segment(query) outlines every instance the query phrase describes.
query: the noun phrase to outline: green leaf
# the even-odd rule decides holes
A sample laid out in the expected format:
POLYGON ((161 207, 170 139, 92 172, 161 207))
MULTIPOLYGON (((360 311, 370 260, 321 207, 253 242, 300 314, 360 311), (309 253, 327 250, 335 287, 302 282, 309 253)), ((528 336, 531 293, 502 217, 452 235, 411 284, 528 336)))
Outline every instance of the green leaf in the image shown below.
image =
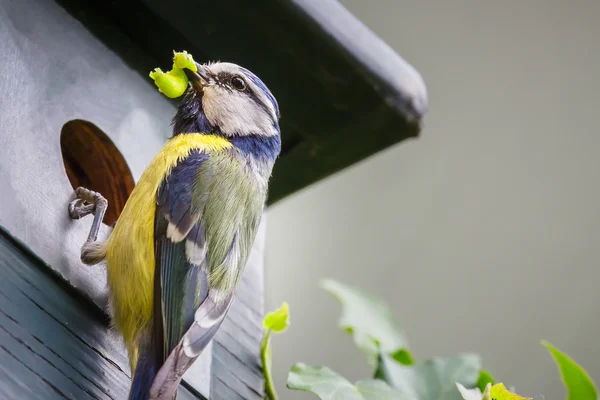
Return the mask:
POLYGON ((379 380, 362 380, 355 383, 356 388, 364 400, 416 400, 396 390, 383 381, 379 380))
MULTIPOLYGON (((391 357, 390 358, 403 365, 409 366, 415 364, 411 354, 407 351, 403 349, 393 354, 387 356, 391 357)), ((374 375, 374 379, 386 380, 383 364, 382 357, 386 355, 380 354, 377 360, 376 367, 374 375)))
POLYGON ((267 313, 263 321, 263 325, 264 329, 273 331, 277 333, 280 333, 284 331, 288 328, 290 324, 289 317, 289 308, 288 304, 284 302, 280 308, 272 312, 267 313))
POLYGON ((267 400, 276 400, 278 397, 275 388, 272 376, 272 364, 271 360, 272 354, 270 339, 270 336, 272 332, 280 333, 286 330, 290 325, 289 316, 289 309, 288 304, 284 302, 279 309, 268 313, 263 320, 263 325, 265 332, 261 344, 260 354, 263 365, 263 373, 265 380, 265 391, 267 400))
POLYGON ((488 383, 492 385, 496 384, 493 378, 490 373, 485 370, 481 369, 480 372, 477 382, 477 387, 482 391, 484 391, 488 383))
POLYGON ((391 354, 391 357, 396 361, 404 365, 412 365, 414 364, 414 360, 411 353, 405 349, 402 349, 393 354, 391 354))
POLYGON ((570 400, 598 400, 597 393, 594 383, 586 371, 567 355, 555 347, 550 343, 546 341, 542 341, 542 344, 549 350, 560 370, 563 381, 567 389, 568 394, 567 399, 570 400))
POLYGON ((491 399, 496 400, 532 400, 532 398, 526 398, 516 394, 511 390, 506 389, 503 383, 499 383, 494 385, 490 388, 490 395, 491 399))
POLYGON ((481 361, 479 355, 465 354, 448 358, 436 358, 410 366, 401 365, 389 356, 381 356, 381 376, 393 387, 406 394, 421 400, 461 400, 461 395, 456 386, 457 382, 468 388, 475 388, 481 368, 481 361))
POLYGON ((458 383, 456 385, 464 400, 532 400, 532 398, 528 398, 522 397, 506 389, 502 383, 495 384, 493 387, 491 383, 486 384, 483 393, 479 387, 472 389, 468 389, 458 383))
POLYGON ((379 352, 386 354, 393 354, 405 349, 404 360, 413 360, 407 349, 407 342, 402 331, 388 306, 379 298, 354 287, 348 286, 333 280, 323 280, 321 286, 339 300, 342 305, 342 314, 339 321, 340 327, 354 336, 354 340, 357 345, 367 356, 371 366, 375 366, 379 352))
POLYGON ((455 383, 463 399, 464 400, 490 400, 490 395, 491 383, 485 384, 483 391, 478 387, 472 389, 468 389, 459 383, 455 383))
POLYGON ((299 363, 293 366, 288 376, 287 385, 289 389, 309 392, 315 394, 322 400, 413 400, 411 397, 407 396, 392 388, 384 382, 379 380, 365 380, 359 381, 354 385, 327 367, 320 367, 308 366, 302 363, 299 363))
POLYGON ((353 340, 356 346, 366 355, 368 364, 374 368, 378 365, 377 362, 379 351, 379 346, 377 342, 369 335, 362 332, 353 331, 353 333, 351 329, 346 331, 353 334, 353 340))

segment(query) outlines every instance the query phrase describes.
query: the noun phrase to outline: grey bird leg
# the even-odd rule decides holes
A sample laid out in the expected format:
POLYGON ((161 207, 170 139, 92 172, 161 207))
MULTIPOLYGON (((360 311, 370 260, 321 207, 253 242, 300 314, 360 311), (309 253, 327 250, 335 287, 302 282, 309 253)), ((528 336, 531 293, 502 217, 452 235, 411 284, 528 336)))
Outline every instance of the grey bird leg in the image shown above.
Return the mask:
POLYGON ((101 194, 79 186, 75 191, 77 198, 69 204, 68 208, 69 214, 72 219, 80 219, 90 214, 94 214, 94 219, 86 242, 82 247, 82 253, 81 257, 83 262, 90 263, 85 258, 86 246, 96 241, 98 234, 107 206, 108 202, 101 194))

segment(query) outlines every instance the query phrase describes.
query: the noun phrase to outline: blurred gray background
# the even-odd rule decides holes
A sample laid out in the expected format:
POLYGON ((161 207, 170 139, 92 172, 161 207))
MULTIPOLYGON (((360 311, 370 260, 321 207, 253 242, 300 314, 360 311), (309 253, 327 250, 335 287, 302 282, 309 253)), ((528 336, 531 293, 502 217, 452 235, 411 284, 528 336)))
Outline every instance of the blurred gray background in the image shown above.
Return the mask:
POLYGON ((600 3, 594 0, 458 1, 343 0, 343 4, 421 72, 429 88, 430 110, 421 139, 402 143, 277 204, 270 209, 267 246, 266 307, 273 310, 286 300, 291 305, 292 325, 287 333, 274 337, 274 368, 281 399, 312 398, 308 395, 285 390, 286 373, 294 362, 327 365, 352 380, 370 377, 371 372, 349 336, 337 329, 340 304, 317 286, 320 278, 329 277, 378 293, 390 303, 406 331, 417 360, 469 351, 481 353, 485 366, 498 379, 517 388, 522 395, 559 399, 566 398, 555 364, 538 341, 547 339, 576 359, 600 384, 599 307, 600 181, 599 177, 600 3))

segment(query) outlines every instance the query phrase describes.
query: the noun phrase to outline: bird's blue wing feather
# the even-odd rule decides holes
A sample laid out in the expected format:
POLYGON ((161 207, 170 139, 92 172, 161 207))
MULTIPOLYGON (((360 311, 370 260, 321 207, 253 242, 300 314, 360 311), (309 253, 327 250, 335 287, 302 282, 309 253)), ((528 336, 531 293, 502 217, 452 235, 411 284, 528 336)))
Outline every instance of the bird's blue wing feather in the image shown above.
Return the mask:
POLYGON ((176 165, 160 187, 157 196, 157 207, 155 215, 155 257, 156 263, 155 276, 153 345, 156 359, 159 367, 175 347, 194 320, 194 314, 199 305, 205 300, 208 292, 208 284, 206 272, 201 266, 205 257, 205 244, 204 229, 200 218, 201 206, 195 203, 192 191, 196 175, 209 156, 196 150, 176 165))

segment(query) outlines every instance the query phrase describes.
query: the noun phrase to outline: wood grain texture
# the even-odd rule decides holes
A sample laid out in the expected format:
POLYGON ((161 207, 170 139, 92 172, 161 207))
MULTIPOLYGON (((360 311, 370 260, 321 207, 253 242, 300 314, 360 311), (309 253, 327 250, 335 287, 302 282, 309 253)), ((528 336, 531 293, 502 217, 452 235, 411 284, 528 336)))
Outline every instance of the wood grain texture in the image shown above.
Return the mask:
MULTIPOLYGON (((106 318, 95 305, 80 298, 77 292, 62 282, 45 264, 7 234, 4 230, 0 229, 0 398, 8 400, 51 399, 71 399, 75 400, 94 399, 100 400, 109 399, 120 400, 127 397, 130 381, 127 359, 116 334, 109 329, 106 318)), ((178 399, 200 398, 181 386, 178 399)))

